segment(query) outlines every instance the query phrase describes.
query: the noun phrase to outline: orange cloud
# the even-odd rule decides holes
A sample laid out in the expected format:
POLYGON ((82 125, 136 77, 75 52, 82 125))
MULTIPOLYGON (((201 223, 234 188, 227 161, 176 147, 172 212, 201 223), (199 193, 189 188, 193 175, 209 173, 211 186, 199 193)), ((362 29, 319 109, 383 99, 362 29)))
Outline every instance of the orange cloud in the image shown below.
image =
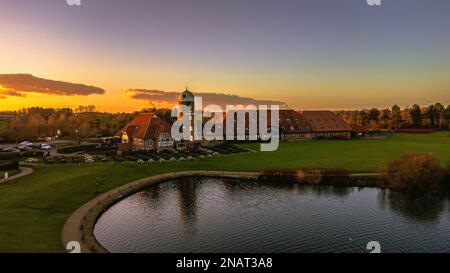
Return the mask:
POLYGON ((7 95, 8 96, 23 97, 26 97, 26 95, 27 94, 16 91, 12 90, 0 90, 0 92, 5 99, 7 95))
MULTIPOLYGON (((236 95, 227 94, 219 93, 194 93, 194 95, 202 97, 204 105, 216 104, 224 108, 225 108, 225 105, 236 105, 238 104, 247 105, 251 104, 256 105, 278 105, 282 108, 288 108, 288 105, 284 102, 280 101, 266 100, 261 100, 247 97, 243 97, 236 95)), ((130 89, 125 91, 124 95, 131 98, 135 99, 144 100, 148 101, 151 107, 161 108, 165 108, 174 106, 177 102, 180 92, 170 92, 158 90, 134 89, 130 89)))
POLYGON ((105 90, 101 88, 87 85, 67 82, 50 80, 36 77, 30 74, 0 74, 0 98, 4 98, 9 96, 22 97, 26 97, 28 93, 35 93, 56 95, 65 96, 86 96, 94 94, 104 94, 105 90))

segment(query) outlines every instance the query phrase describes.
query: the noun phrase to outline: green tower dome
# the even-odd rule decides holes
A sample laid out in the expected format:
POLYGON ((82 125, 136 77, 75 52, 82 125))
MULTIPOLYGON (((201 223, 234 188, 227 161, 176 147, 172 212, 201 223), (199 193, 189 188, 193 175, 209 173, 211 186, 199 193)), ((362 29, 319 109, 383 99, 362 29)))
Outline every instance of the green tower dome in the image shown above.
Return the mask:
POLYGON ((186 88, 186 90, 180 94, 180 95, 178 99, 179 103, 188 102, 194 102, 194 94, 191 92, 186 88))

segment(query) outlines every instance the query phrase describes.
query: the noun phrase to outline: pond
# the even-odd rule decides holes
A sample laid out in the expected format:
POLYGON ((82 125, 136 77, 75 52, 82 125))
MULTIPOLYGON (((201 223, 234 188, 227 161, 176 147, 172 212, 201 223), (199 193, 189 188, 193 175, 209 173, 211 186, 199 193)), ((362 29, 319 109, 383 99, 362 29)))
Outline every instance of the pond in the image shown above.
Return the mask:
POLYGON ((230 252, 234 253, 259 252, 370 252, 366 248, 368 241, 376 241, 380 243, 382 252, 450 252, 450 199, 427 196, 420 196, 371 188, 340 188, 328 186, 306 186, 280 182, 274 183, 216 178, 186 178, 153 185, 120 201, 107 210, 99 219, 95 227, 94 233, 98 241, 111 252, 230 252))

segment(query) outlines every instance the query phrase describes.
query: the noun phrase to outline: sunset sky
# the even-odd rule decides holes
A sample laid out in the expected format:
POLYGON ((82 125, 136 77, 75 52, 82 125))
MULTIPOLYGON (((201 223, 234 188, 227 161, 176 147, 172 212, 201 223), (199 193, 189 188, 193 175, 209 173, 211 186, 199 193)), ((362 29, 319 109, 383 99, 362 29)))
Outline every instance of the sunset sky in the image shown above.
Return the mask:
POLYGON ((436 102, 450 104, 450 0, 383 0, 383 7, 369 7, 364 0, 285 0, 281 1, 247 0, 82 0, 82 6, 68 6, 65 0, 0 0, 0 110, 17 109, 30 106, 65 107, 93 104, 101 111, 132 111, 151 106, 162 106, 162 101, 152 101, 156 93, 170 95, 184 90, 186 85, 194 92, 205 92, 217 97, 217 93, 235 95, 249 99, 281 101, 296 109, 357 109, 371 107, 383 107, 398 104, 403 107, 416 103, 425 105, 436 102), (32 74, 12 77, 8 74, 32 74))

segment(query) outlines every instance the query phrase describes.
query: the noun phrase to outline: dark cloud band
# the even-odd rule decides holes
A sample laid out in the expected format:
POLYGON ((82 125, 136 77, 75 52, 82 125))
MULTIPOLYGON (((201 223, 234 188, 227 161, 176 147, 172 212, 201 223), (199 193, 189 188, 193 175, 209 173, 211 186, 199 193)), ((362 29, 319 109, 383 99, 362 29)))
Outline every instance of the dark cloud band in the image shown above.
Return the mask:
MULTIPOLYGON (((226 104, 227 105, 235 105, 239 104, 246 105, 252 104, 257 105, 278 105, 282 108, 287 108, 288 106, 285 102, 269 100, 260 100, 252 98, 220 93, 195 93, 195 95, 203 97, 203 105, 216 104, 224 108, 226 104)), ((158 90, 136 89, 130 89, 125 91, 125 95, 131 98, 135 99, 144 100, 148 101, 151 106, 156 107, 163 107, 172 106, 176 104, 180 92, 170 92, 158 90)))
POLYGON ((33 93, 48 94, 64 96, 85 96, 95 94, 104 94, 105 90, 101 88, 87 85, 67 82, 50 80, 36 77, 30 74, 0 74, 0 85, 3 90, 0 90, 0 96, 6 97, 11 96, 25 97, 29 93, 33 93))

